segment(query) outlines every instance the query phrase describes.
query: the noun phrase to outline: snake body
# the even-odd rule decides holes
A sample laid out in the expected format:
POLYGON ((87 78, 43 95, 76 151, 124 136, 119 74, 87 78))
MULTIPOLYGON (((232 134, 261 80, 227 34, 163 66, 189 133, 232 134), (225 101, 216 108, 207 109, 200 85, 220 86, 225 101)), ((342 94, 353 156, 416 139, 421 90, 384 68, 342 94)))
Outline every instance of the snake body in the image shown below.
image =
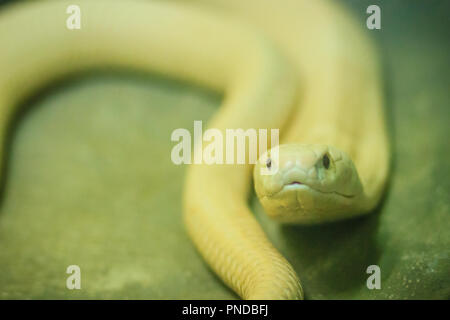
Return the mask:
POLYGON ((146 1, 109 2, 80 0, 82 29, 69 31, 66 27, 66 8, 72 3, 63 1, 50 1, 12 5, 0 13, 0 126, 2 139, 12 116, 22 100, 47 84, 74 73, 94 68, 120 67, 154 72, 201 85, 226 94, 222 105, 210 121, 208 126, 224 133, 226 129, 240 128, 245 130, 252 128, 280 129, 281 141, 276 174, 261 176, 259 169, 272 163, 270 146, 256 165, 191 165, 187 172, 183 197, 184 219, 189 234, 204 259, 226 284, 244 299, 303 299, 302 286, 293 268, 269 241, 247 205, 253 172, 256 192, 268 214, 279 221, 302 223, 319 223, 367 213, 376 206, 382 194, 387 177, 389 152, 382 105, 382 98, 376 51, 354 20, 336 4, 325 1, 238 1, 216 0, 201 4, 170 3, 146 1))

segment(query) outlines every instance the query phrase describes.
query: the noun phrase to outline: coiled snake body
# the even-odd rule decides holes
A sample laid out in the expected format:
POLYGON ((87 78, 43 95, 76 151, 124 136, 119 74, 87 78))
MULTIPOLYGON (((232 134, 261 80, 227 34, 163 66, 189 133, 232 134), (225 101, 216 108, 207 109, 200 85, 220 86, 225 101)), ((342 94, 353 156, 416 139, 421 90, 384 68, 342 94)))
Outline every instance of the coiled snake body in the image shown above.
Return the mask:
POLYGON ((66 9, 72 2, 50 1, 12 5, 0 13, 0 124, 3 138, 9 121, 19 102, 43 86, 69 74, 97 67, 123 67, 159 73, 205 86, 225 93, 224 102, 208 125, 219 130, 240 128, 245 130, 251 128, 280 129, 282 143, 277 159, 271 157, 272 149, 262 155, 257 165, 191 165, 187 172, 184 196, 184 219, 190 236, 204 259, 229 287, 244 299, 302 299, 303 291, 295 271, 282 255, 272 246, 247 205, 253 170, 256 192, 266 212, 274 218, 284 222, 317 223, 335 220, 368 212, 379 202, 388 174, 388 146, 382 107, 382 97, 375 50, 361 32, 361 27, 336 4, 324 1, 273 1, 265 0, 239 1, 215 0, 213 5, 135 1, 113 2, 80 0, 81 30, 67 30, 66 25, 66 9), (274 175, 260 175, 262 166, 279 168, 274 175))

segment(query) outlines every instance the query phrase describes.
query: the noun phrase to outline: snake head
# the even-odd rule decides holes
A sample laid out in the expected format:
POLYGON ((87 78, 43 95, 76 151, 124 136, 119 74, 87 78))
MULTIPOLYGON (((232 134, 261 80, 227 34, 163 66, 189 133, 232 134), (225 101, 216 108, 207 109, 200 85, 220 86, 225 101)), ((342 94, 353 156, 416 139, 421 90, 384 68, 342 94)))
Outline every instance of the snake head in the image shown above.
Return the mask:
POLYGON ((261 156, 254 168, 254 183, 256 193, 267 214, 271 217, 282 222, 316 223, 335 220, 350 216, 360 209, 358 205, 363 195, 363 189, 355 166, 349 156, 344 152, 334 147, 325 145, 285 144, 269 150, 261 156), (263 174, 264 171, 274 170, 272 174, 263 174))

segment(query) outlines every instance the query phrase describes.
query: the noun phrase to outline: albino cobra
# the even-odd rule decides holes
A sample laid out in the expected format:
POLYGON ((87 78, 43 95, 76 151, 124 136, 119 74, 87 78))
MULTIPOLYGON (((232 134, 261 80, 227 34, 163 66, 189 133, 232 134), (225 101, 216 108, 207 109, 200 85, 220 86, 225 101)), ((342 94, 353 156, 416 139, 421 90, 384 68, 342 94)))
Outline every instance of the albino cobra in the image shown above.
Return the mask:
POLYGON ((208 125, 220 130, 241 128, 245 130, 251 128, 280 129, 282 146, 264 153, 257 165, 191 165, 188 169, 183 199, 185 223, 189 234, 204 259, 229 287, 244 299, 303 299, 303 292, 299 279, 290 264, 270 243, 248 206, 253 167, 256 192, 267 214, 281 222, 320 223, 358 215, 371 211, 379 202, 388 176, 389 151, 383 111, 383 104, 376 50, 361 30, 365 23, 365 12, 358 23, 335 3, 323 1, 216 0, 193 4, 140 1, 113 2, 77 0, 81 10, 81 30, 66 29, 66 8, 73 2, 51 1, 8 5, 0 14, 0 123, 3 140, 10 119, 23 99, 48 84, 71 74, 93 68, 123 67, 157 73, 198 84, 224 93, 224 102, 208 125), (262 166, 279 168, 275 174, 262 176, 258 169, 262 166), (277 149, 279 153, 278 161, 270 155, 277 149))

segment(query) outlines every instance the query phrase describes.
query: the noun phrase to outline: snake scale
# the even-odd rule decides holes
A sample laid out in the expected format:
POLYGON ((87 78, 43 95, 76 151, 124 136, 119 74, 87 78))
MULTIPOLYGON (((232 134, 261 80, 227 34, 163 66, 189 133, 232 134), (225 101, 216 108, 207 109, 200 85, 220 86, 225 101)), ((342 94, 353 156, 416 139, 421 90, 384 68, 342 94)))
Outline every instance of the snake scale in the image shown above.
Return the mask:
POLYGON ((336 3, 329 1, 286 0, 280 1, 258 0, 225 0, 180 2, 79 0, 75 2, 81 7, 81 30, 66 29, 66 9, 72 2, 51 1, 11 4, 0 12, 0 128, 3 141, 10 120, 21 101, 43 87, 64 77, 93 68, 126 68, 160 74, 206 87, 225 94, 222 104, 209 123, 209 127, 224 131, 229 128, 263 128, 280 130, 281 140, 277 158, 272 158, 273 148, 261 154, 257 165, 190 165, 187 171, 183 197, 183 215, 188 233, 206 262, 227 285, 244 299, 302 299, 304 295, 299 279, 291 265, 273 246, 259 225, 248 205, 253 176, 256 192, 267 214, 281 222, 312 224, 336 220, 370 212, 381 198, 389 172, 389 149, 383 110, 383 98, 376 49, 362 31, 364 20, 358 22, 336 3), (273 175, 261 175, 259 169, 279 168, 273 175))

